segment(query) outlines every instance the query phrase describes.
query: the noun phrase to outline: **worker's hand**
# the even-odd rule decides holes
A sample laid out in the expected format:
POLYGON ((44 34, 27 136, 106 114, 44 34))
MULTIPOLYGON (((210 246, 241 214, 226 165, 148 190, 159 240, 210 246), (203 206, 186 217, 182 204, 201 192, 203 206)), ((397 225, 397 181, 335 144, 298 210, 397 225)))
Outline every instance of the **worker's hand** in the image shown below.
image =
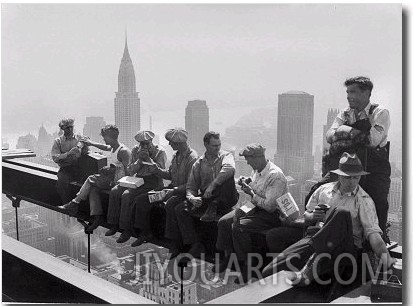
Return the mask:
POLYGON ((197 208, 202 206, 202 198, 200 197, 194 197, 190 199, 189 198, 190 203, 194 205, 194 207, 196 207, 197 208))
POLYGON ((68 153, 69 156, 73 156, 77 158, 80 157, 81 153, 81 149, 78 147, 76 146, 72 148, 68 153))
POLYGON ((79 140, 82 143, 88 146, 92 145, 92 142, 88 136, 81 136, 79 140))
POLYGON ((254 195, 253 189, 250 186, 245 183, 243 183, 241 187, 242 191, 247 194, 251 196, 252 198, 254 195))
POLYGON ((143 161, 149 161, 149 152, 145 150, 141 150, 137 152, 137 156, 139 160, 140 159, 143 161))
POLYGON ((203 198, 207 199, 212 197, 213 195, 213 191, 214 193, 215 187, 212 185, 214 184, 210 184, 206 190, 205 191, 203 195, 203 198))
POLYGON ((313 220, 318 221, 324 221, 326 215, 326 211, 325 209, 318 206, 316 206, 313 212, 313 220))
POLYGON ((163 201, 167 201, 170 198, 176 193, 176 189, 174 189, 178 187, 176 187, 172 189, 164 189, 168 191, 167 192, 164 199, 163 200, 163 201))
POLYGON ((392 257, 391 256, 388 262, 388 268, 391 268, 397 261, 397 259, 392 257))

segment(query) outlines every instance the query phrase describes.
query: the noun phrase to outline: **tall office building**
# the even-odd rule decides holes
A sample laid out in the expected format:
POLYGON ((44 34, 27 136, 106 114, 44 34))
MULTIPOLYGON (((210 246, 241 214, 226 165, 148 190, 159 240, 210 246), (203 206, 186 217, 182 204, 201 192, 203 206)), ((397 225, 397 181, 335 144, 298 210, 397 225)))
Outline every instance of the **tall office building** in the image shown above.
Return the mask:
POLYGON ((340 111, 339 109, 334 109, 330 108, 328 111, 327 116, 327 122, 323 127, 323 153, 329 146, 329 145, 326 140, 326 134, 328 130, 331 126, 335 119, 338 115, 340 111))
POLYGON ((389 208, 389 212, 395 212, 399 211, 400 207, 402 204, 402 178, 400 177, 391 177, 391 182, 388 197, 389 208))
POLYGON ((127 39, 126 38, 124 51, 119 70, 118 79, 118 91, 114 100, 115 104, 115 123, 118 127, 120 132, 119 139, 120 142, 131 148, 136 144, 134 137, 140 129, 140 103, 139 94, 136 90, 136 82, 133 64, 128 51, 127 39))
MULTIPOLYGON (((38 220, 38 214, 21 214, 21 211, 18 219, 19 241, 31 246, 44 252, 55 253, 55 238, 50 235, 48 225, 38 220)), ((17 230, 16 219, 11 220, 2 222, 2 232, 7 235, 16 239, 17 237, 17 230)))
POLYGON ((292 176, 299 184, 303 184, 306 180, 313 177, 314 167, 314 158, 312 154, 313 140, 314 96, 301 91, 291 91, 278 95, 278 102, 277 143, 277 152, 274 157, 276 164, 283 170, 285 175, 292 176))
POLYGON ((53 140, 52 135, 48 134, 44 126, 42 125, 39 129, 38 137, 38 141, 37 145, 38 149, 38 156, 44 156, 49 155, 53 144, 53 140))
POLYGON ((205 134, 209 131, 209 109, 207 105, 205 100, 192 100, 194 101, 189 101, 185 111, 185 128, 188 132, 188 139, 189 143, 193 149, 195 149, 200 156, 204 153, 205 149, 203 142, 203 138, 205 134))
POLYGON ((32 151, 37 153, 37 140, 35 136, 29 133, 28 135, 24 136, 20 136, 18 139, 16 147, 18 149, 27 149, 32 150, 32 151))
POLYGON ((86 123, 83 128, 83 135, 88 137, 93 141, 102 143, 102 139, 100 135, 101 128, 105 126, 106 124, 103 117, 86 117, 86 123))

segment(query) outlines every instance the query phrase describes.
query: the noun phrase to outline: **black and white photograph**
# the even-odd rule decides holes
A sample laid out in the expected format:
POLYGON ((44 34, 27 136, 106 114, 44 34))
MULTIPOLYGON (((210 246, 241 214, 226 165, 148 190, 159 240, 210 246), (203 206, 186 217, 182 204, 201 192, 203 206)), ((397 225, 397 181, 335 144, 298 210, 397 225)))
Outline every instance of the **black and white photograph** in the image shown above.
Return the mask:
POLYGON ((405 194, 402 189, 405 133, 403 107, 406 97, 406 7, 401 3, 64 3, 1 3, 2 265, 2 303, 133 304, 174 304, 405 303, 403 287, 403 241, 405 194))

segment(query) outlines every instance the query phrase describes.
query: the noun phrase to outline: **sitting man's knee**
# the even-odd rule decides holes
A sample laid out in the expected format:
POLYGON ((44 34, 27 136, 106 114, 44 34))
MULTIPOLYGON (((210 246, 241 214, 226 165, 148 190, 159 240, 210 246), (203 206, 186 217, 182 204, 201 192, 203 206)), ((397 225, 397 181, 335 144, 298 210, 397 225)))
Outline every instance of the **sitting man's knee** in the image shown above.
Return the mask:
POLYGON ((233 224, 233 220, 232 218, 228 218, 222 217, 218 220, 217 225, 218 229, 226 229, 231 230, 232 224, 233 224))
POLYGON ((343 207, 336 207, 335 209, 335 213, 336 215, 340 215, 347 216, 347 215, 351 217, 350 211, 347 208, 343 207))
POLYGON ((177 205, 173 208, 175 212, 176 215, 180 215, 186 212, 186 206, 185 202, 183 202, 177 205))

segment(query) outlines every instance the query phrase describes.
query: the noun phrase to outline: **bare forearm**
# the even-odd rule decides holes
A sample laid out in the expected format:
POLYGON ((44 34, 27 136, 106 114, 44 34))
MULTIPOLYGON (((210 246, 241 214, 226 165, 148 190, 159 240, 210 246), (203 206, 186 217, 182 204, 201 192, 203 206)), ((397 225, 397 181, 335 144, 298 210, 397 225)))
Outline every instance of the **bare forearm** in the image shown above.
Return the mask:
POLYGON ((386 268, 390 267, 392 263, 392 259, 388 251, 384 242, 379 233, 374 233, 369 236, 369 241, 372 248, 375 254, 382 259, 383 263, 386 268))
POLYGON ((89 140, 89 145, 105 151, 110 151, 111 149, 112 148, 108 145, 103 144, 95 142, 89 140))

